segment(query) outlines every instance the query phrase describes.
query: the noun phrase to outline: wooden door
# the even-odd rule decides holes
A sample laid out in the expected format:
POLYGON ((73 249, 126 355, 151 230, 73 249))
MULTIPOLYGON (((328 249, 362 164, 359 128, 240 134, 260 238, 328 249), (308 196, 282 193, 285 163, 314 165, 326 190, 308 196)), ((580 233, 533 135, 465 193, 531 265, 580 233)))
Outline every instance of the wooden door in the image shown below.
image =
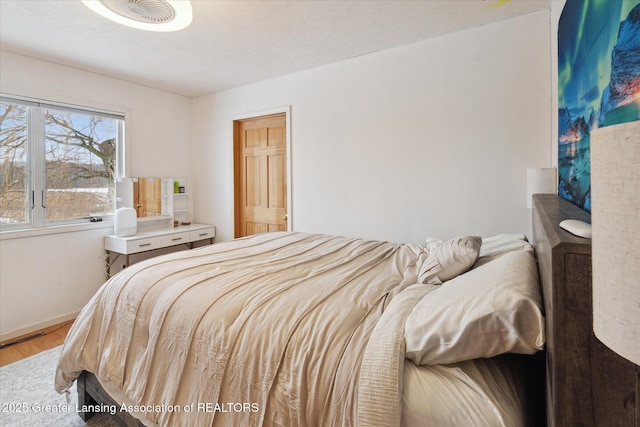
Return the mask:
POLYGON ((265 232, 287 230, 287 195, 286 134, 286 114, 278 114, 234 121, 235 167, 235 238, 265 232))

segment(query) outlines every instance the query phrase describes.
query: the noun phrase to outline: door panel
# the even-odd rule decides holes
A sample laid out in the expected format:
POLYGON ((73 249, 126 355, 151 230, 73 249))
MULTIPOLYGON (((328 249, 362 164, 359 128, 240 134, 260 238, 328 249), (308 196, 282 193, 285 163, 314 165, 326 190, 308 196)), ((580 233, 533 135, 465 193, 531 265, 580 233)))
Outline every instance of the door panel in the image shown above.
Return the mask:
POLYGON ((260 173, 261 165, 260 157, 253 156, 251 157, 245 157, 245 185, 246 187, 244 192, 245 196, 245 205, 252 207, 259 206, 263 203, 261 199, 264 193, 260 188, 261 182, 260 183, 261 171, 260 173))
POLYGON ((286 115, 278 114, 236 121, 234 125, 235 161, 235 196, 236 202, 235 211, 235 238, 268 231, 287 230, 287 214, 286 115))
POLYGON ((278 208, 286 206, 286 184, 285 155, 273 155, 267 158, 269 179, 268 184, 269 184, 268 193, 269 194, 268 205, 271 208, 278 208))

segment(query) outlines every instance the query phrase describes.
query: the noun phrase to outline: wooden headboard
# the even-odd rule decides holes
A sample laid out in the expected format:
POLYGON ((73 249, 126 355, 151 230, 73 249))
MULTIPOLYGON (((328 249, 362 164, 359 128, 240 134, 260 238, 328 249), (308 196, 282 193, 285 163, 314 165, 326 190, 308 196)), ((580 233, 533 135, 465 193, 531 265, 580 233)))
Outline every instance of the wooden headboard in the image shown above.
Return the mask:
POLYGON ((593 333, 591 275, 591 240, 574 236, 559 227, 559 222, 565 219, 577 219, 590 222, 590 215, 556 195, 534 195, 533 226, 533 237, 540 274, 546 321, 546 389, 547 421, 548 427, 565 426, 640 426, 640 369, 634 364, 620 357, 599 341, 593 333))

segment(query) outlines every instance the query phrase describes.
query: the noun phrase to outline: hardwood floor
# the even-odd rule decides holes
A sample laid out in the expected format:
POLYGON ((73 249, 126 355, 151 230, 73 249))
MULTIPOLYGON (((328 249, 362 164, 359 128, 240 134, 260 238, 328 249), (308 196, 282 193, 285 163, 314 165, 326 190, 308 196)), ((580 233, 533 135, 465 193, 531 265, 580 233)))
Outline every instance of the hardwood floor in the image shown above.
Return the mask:
POLYGON ((30 339, 0 348, 0 366, 6 365, 46 350, 63 344, 65 338, 73 322, 74 321, 68 321, 30 334, 0 343, 0 347, 10 343, 19 341, 24 338, 39 334, 38 337, 30 339))

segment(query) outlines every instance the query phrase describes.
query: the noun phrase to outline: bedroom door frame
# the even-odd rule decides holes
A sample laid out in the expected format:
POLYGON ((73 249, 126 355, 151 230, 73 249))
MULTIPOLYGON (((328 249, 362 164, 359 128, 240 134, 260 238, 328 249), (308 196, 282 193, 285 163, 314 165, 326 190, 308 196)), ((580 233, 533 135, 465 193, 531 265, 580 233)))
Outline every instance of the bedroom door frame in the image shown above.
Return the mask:
POLYGON ((236 149, 235 145, 237 140, 236 129, 236 122, 243 120, 284 113, 285 117, 286 148, 285 146, 286 176, 286 201, 287 231, 293 231, 292 186, 293 188, 292 177, 291 135, 291 105, 284 106, 238 114, 233 115, 230 126, 232 138, 231 142, 232 179, 232 202, 231 206, 233 222, 232 227, 232 234, 235 238, 238 225, 239 211, 237 197, 237 187, 239 184, 238 179, 236 157, 236 149))

